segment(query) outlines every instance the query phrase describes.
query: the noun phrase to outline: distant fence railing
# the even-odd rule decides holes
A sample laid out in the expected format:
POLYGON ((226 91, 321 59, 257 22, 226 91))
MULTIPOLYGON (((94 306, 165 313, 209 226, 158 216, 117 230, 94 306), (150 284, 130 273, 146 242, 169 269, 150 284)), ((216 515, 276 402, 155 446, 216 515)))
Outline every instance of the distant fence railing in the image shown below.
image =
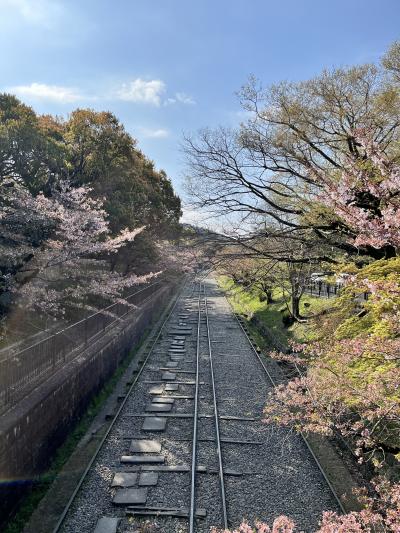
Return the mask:
MULTIPOLYGON (((344 285, 339 283, 329 283, 322 281, 316 281, 308 284, 306 288, 306 292, 312 296, 323 297, 329 298, 337 296, 344 285)), ((367 301, 370 293, 367 291, 359 295, 355 299, 367 301)))
POLYGON ((0 409, 10 406, 20 394, 21 389, 25 389, 30 384, 35 384, 56 371, 76 356, 77 350, 86 346, 119 322, 125 316, 145 303, 164 286, 165 282, 161 280, 145 286, 124 298, 129 304, 119 301, 77 322, 72 324, 40 341, 19 351, 8 354, 3 353, 0 362, 0 409))
POLYGON ((313 296, 322 297, 326 297, 328 298, 337 296, 344 284, 334 283, 331 284, 323 281, 315 281, 308 284, 306 288, 306 292, 313 296))

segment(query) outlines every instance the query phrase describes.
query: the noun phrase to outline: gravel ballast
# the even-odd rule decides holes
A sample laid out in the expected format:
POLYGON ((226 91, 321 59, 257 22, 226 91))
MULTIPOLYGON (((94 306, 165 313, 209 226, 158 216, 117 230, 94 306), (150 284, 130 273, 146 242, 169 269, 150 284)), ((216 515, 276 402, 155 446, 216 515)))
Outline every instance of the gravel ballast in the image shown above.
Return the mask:
MULTIPOLYGON (((336 501, 303 440, 298 435, 262 423, 262 414, 266 399, 272 387, 226 300, 213 279, 205 279, 205 286, 207 296, 210 334, 218 409, 223 463, 224 469, 240 475, 224 475, 229 525, 238 526, 243 518, 253 521, 259 519, 269 522, 281 514, 289 515, 297 524, 300 530, 311 532, 315 530, 323 510, 339 511, 336 501), (224 439, 257 442, 252 444, 223 442, 224 439), (231 416, 245 418, 241 420, 223 419, 231 416)), ((132 438, 159 440, 165 466, 182 465, 190 468, 192 447, 193 418, 168 418, 165 432, 142 432, 143 417, 131 416, 145 413, 146 407, 151 401, 150 389, 158 385, 149 381, 161 381, 163 370, 170 359, 168 353, 173 337, 167 333, 177 328, 180 313, 189 315, 184 321, 192 330, 192 335, 186 335, 184 359, 179 361, 176 381, 183 382, 175 392, 163 392, 163 396, 194 396, 195 388, 193 384, 195 367, 197 335, 197 311, 198 285, 186 288, 163 331, 141 375, 69 511, 61 530, 65 533, 90 533, 94 531, 98 519, 103 516, 121 517, 118 532, 136 532, 141 520, 126 517, 124 508, 113 505, 112 500, 118 488, 110 488, 114 473, 138 471, 140 467, 120 463, 121 455, 133 455, 129 450, 132 438)), ((206 532, 214 525, 222 528, 222 516, 214 417, 204 418, 198 418, 198 444, 197 465, 206 467, 206 471, 198 473, 196 483, 196 506, 207 510, 207 518, 196 520, 196 531, 206 532)), ((190 472, 161 472, 156 486, 149 486, 146 506, 159 506, 175 508, 188 508, 190 500, 190 472)), ((207 331, 203 304, 200 327, 200 381, 198 415, 213 415, 213 405, 207 331)), ((158 530, 173 533, 188 531, 188 520, 156 517, 147 519, 158 523, 158 530)), ((194 400, 175 398, 170 414, 193 414, 194 400)))

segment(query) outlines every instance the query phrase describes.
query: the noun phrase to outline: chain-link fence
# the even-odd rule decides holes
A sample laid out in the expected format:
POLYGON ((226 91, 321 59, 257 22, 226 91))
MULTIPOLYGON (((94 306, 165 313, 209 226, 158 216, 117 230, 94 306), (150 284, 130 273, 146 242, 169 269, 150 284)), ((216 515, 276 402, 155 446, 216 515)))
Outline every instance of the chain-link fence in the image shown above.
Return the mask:
POLYGON ((111 329, 117 326, 129 314, 134 315, 165 286, 166 282, 160 280, 139 289, 125 297, 126 303, 122 301, 112 304, 89 316, 17 352, 3 353, 0 362, 0 410, 5 410, 21 397, 21 393, 26 393, 80 354, 83 350, 111 329))

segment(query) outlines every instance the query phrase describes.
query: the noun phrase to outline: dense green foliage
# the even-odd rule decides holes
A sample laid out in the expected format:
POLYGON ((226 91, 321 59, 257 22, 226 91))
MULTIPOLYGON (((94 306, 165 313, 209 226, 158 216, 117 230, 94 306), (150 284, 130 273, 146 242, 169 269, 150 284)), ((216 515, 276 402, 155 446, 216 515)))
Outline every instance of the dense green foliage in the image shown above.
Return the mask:
MULTIPOLYGON (((300 310, 302 316, 309 318, 304 322, 295 322, 286 328, 283 319, 287 310, 287 302, 284 295, 279 287, 275 287, 272 292, 272 302, 268 302, 263 296, 262 291, 255 287, 246 288, 237 284, 226 276, 219 276, 219 283, 226 293, 234 310, 248 320, 254 317, 267 327, 280 344, 287 347, 291 341, 299 343, 313 340, 318 337, 319 331, 318 325, 323 312, 331 308, 334 304, 334 299, 314 297, 307 294, 301 299, 300 310)), ((267 343, 264 348, 270 349, 267 343)))
POLYGON ((92 186, 94 196, 105 200, 105 207, 109 216, 112 230, 116 232, 126 227, 133 228, 147 224, 156 233, 168 232, 176 228, 181 213, 180 200, 174 193, 171 183, 164 172, 156 170, 153 163, 136 147, 136 142, 125 130, 123 126, 112 113, 77 109, 66 120, 50 116, 39 116, 30 108, 11 95, 0 94, 0 180, 12 176, 21 180, 32 193, 49 192, 51 184, 61 179, 70 179, 76 186, 87 185, 92 186))
MULTIPOLYGON (((99 270, 107 263, 110 272, 125 276, 140 275, 164 269, 158 264, 161 257, 158 249, 160 241, 177 238, 180 230, 181 203, 164 171, 157 170, 154 165, 136 146, 136 142, 112 113, 81 109, 74 111, 67 119, 39 115, 12 95, 0 93, 0 154, 1 218, 0 245, 2 252, 0 259, 0 310, 5 311, 11 304, 10 294, 15 288, 39 273, 38 252, 42 251, 41 266, 49 260, 42 255, 47 253, 47 243, 57 238, 65 253, 62 261, 54 257, 54 244, 51 277, 58 262, 65 269, 70 257, 75 256, 87 264, 94 257, 91 250, 96 251, 99 270), (110 238, 126 235, 143 227, 137 236, 123 237, 123 246, 119 244, 112 249, 104 244, 102 252, 100 243, 110 238), (86 246, 82 248, 79 233, 85 234, 86 246), (79 228, 79 212, 82 212, 82 224, 79 228), (75 222, 68 227, 68 219, 75 222)), ((77 285, 90 284, 90 279, 76 281, 77 285)), ((69 263, 67 268, 76 270, 76 266, 69 263)), ((47 290, 46 297, 52 298, 47 290)))

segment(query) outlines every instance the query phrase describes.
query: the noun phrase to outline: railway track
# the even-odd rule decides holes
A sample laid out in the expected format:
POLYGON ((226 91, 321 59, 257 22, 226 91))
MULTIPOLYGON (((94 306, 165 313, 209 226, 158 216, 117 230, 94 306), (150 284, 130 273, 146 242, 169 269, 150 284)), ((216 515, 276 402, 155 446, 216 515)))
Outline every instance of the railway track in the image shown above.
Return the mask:
POLYGON ((143 521, 148 520, 157 524, 157 531, 174 532, 206 532, 213 526, 224 528, 238 525, 243 518, 271 520, 282 513, 290 515, 304 531, 313 531, 323 510, 340 511, 340 503, 304 440, 297 436, 262 424, 262 411, 267 393, 274 387, 274 380, 213 280, 198 280, 187 286, 170 311, 159 332, 155 335, 142 366, 107 432, 80 481, 53 533, 64 532, 127 533, 137 531, 143 521))

